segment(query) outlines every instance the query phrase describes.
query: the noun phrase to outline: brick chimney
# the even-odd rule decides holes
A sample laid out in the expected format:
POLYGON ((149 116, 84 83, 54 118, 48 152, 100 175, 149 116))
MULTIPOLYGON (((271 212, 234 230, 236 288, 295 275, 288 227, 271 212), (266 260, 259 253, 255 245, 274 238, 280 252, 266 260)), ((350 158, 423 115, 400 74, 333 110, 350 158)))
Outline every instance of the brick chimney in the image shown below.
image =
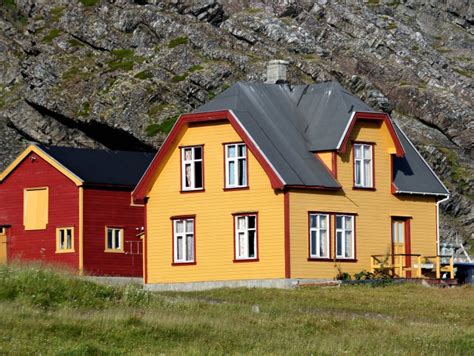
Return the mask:
POLYGON ((283 60, 270 60, 267 65, 267 76, 266 83, 271 84, 280 84, 287 83, 287 67, 290 62, 283 60))

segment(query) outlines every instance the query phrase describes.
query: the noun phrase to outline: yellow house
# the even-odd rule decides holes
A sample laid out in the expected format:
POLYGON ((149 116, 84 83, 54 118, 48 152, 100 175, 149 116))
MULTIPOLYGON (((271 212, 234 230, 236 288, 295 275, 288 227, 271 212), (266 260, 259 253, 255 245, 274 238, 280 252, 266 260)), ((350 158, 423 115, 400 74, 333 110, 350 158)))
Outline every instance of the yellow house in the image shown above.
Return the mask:
POLYGON ((204 288, 223 286, 263 286, 286 287, 302 281, 332 280, 342 273, 352 274, 365 270, 387 268, 397 277, 419 277, 427 257, 438 261, 438 202, 448 196, 448 192, 399 127, 395 125, 387 114, 375 111, 334 82, 294 87, 286 85, 238 83, 193 113, 181 116, 133 193, 134 202, 146 205, 145 262, 144 280, 149 289, 204 288))

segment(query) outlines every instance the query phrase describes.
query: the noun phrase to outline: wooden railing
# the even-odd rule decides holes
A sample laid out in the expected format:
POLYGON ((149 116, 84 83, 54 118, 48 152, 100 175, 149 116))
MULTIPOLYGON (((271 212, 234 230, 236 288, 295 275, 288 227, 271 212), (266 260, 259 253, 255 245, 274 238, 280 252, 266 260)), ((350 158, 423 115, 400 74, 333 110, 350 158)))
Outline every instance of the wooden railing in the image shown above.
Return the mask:
POLYGON ((372 255, 370 263, 371 272, 375 273, 379 271, 388 271, 392 277, 405 278, 407 277, 407 272, 411 272, 411 278, 422 278, 422 269, 430 269, 435 272, 437 280, 441 278, 441 273, 445 272, 449 273, 450 278, 454 278, 454 272, 453 257, 448 255, 424 256, 417 254, 390 254, 388 255, 372 255), (433 265, 432 267, 426 268, 427 265, 433 265), (410 259, 410 263, 406 262, 410 259))
POLYGON ((426 256, 424 257, 427 262, 434 265, 434 270, 436 274, 436 278, 439 279, 441 278, 441 272, 445 272, 449 273, 451 279, 454 278, 454 260, 452 256, 448 255, 437 255, 433 256, 426 256), (445 261, 448 260, 448 262, 445 261))
POLYGON ((408 272, 413 272, 412 277, 417 278, 422 278, 421 267, 421 254, 391 254, 389 255, 371 255, 371 269, 372 273, 379 271, 385 270, 390 272, 393 277, 406 278, 408 272), (411 259, 411 266, 407 266, 407 257, 411 259), (414 263, 413 258, 417 261, 414 263))

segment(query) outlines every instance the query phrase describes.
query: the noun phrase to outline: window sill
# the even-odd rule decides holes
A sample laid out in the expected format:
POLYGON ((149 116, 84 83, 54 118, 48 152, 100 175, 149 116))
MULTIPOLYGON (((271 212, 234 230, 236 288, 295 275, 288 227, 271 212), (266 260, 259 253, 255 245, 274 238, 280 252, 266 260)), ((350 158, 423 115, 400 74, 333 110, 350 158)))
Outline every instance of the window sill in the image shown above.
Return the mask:
POLYGON ((374 187, 365 187, 353 186, 353 188, 351 189, 356 190, 361 190, 372 191, 376 191, 376 188, 374 187))
POLYGON ((187 190, 180 190, 180 193, 185 193, 183 194, 192 193, 196 193, 205 192, 205 191, 204 187, 203 189, 187 190))
POLYGON ((196 265, 196 264, 195 260, 194 262, 172 262, 171 266, 183 266, 192 265, 196 265))
POLYGON ((124 253, 124 251, 122 250, 109 250, 107 249, 103 251, 106 253, 124 253))
POLYGON ((250 259, 234 259, 233 262, 236 263, 242 263, 255 262, 259 262, 259 258, 254 258, 250 259))
POLYGON ((356 262, 359 260, 355 259, 351 259, 347 258, 348 259, 340 258, 335 259, 331 258, 313 258, 311 257, 307 259, 307 261, 312 262, 356 262))
POLYGON ((244 190, 248 190, 250 189, 249 186, 244 186, 242 187, 229 187, 223 188, 223 191, 233 191, 244 190))
POLYGON ((55 253, 58 254, 73 253, 75 253, 75 250, 56 250, 55 253))

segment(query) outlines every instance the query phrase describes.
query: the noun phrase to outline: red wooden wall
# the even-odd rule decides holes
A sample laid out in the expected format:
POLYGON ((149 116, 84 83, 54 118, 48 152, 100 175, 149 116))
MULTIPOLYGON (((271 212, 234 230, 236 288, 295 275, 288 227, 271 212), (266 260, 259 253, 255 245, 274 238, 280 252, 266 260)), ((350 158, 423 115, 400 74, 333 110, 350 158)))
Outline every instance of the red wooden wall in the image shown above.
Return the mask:
POLYGON ((142 261, 143 253, 141 241, 137 236, 137 228, 141 228, 144 224, 144 207, 137 207, 131 206, 131 192, 107 189, 84 188, 84 267, 85 273, 95 275, 136 276, 141 278, 143 269, 142 261), (125 253, 117 253, 105 252, 105 226, 124 228, 125 253))
POLYGON ((74 269, 78 269, 78 230, 79 194, 78 189, 73 182, 36 154, 32 153, 0 184, 0 225, 7 224, 12 226, 8 232, 7 246, 9 262, 18 259, 30 261, 38 260, 50 263, 57 263, 67 265, 74 269), (36 187, 49 187, 49 208, 47 229, 43 230, 25 230, 23 224, 23 200, 24 188, 33 188, 36 187), (74 241, 75 253, 68 253, 56 254, 56 227, 74 227, 74 241), (33 155, 36 159, 32 160, 33 155))

